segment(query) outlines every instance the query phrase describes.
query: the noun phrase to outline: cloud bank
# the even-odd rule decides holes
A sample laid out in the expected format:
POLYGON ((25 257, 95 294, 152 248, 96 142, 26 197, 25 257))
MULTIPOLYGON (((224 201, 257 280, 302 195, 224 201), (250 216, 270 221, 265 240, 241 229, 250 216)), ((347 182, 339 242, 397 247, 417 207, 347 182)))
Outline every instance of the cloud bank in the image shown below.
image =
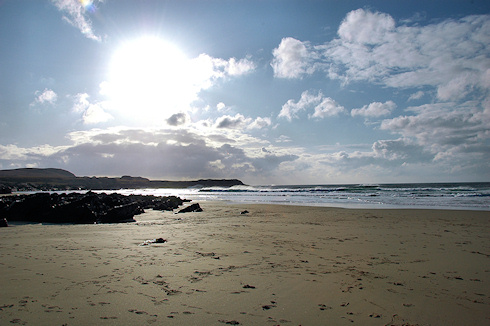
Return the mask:
MULTIPOLYGON (((397 140, 380 140, 373 145, 371 152, 338 152, 322 162, 330 166, 335 162, 352 168, 354 162, 362 162, 361 167, 383 166, 381 159, 396 163, 407 171, 415 164, 431 164, 449 173, 457 173, 466 170, 489 178, 488 163, 490 159, 490 121, 490 15, 467 16, 460 19, 450 19, 424 26, 397 22, 388 14, 359 9, 348 13, 340 25, 335 39, 322 44, 314 44, 289 37, 283 39, 273 53, 272 67, 276 78, 301 79, 307 78, 314 73, 323 73, 326 78, 338 81, 345 87, 353 83, 368 83, 403 91, 413 91, 406 101, 414 101, 430 97, 429 103, 424 105, 398 108, 403 114, 377 122, 380 129, 402 137, 397 140)), ((279 116, 291 121, 298 118, 300 112, 311 108, 320 102, 321 94, 315 95, 305 90, 298 101, 292 99, 282 106, 279 116)), ((373 120, 393 115, 398 106, 392 99, 385 102, 374 102, 351 110, 351 117, 365 117, 373 120)), ((322 112, 342 113, 338 105, 330 104, 338 109, 322 110, 315 108, 315 113, 308 116, 321 118, 329 115, 322 112)), ((430 166, 424 166, 425 171, 430 171, 430 166)))

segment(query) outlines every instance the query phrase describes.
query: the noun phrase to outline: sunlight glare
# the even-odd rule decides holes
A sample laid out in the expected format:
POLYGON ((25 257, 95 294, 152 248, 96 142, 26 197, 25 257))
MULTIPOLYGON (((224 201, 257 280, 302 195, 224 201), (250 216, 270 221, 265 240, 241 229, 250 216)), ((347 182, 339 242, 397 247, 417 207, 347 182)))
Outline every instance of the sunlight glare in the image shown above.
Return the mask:
POLYGON ((192 94, 192 90, 187 81, 189 69, 188 59, 177 47, 157 37, 144 37, 124 43, 117 50, 111 60, 109 82, 104 85, 103 93, 108 94, 117 112, 142 120, 146 118, 153 120, 157 117, 161 118, 184 109, 185 105, 192 94))

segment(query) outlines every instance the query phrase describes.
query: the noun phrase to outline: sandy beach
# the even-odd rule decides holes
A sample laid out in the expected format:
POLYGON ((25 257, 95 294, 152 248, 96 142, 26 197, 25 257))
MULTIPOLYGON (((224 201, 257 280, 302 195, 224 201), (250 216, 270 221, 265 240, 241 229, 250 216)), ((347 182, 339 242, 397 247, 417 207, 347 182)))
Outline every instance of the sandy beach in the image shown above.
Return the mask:
POLYGON ((224 202, 199 202, 204 211, 182 214, 150 210, 136 217, 136 224, 56 225, 24 224, 0 229, 0 325, 38 325, 374 325, 490 325, 490 211, 410 210, 375 210, 269 205, 231 204, 224 202), (166 239, 163 243, 143 243, 156 238, 166 239))

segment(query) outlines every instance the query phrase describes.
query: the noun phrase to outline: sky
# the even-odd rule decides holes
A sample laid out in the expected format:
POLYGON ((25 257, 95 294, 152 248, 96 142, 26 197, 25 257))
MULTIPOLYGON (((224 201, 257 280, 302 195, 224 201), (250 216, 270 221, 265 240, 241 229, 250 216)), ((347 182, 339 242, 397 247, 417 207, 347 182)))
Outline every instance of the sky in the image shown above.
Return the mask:
POLYGON ((477 0, 385 1, 195 0, 166 1, 86 0, 0 0, 0 169, 25 168, 62 168, 81 176, 137 176, 165 180, 186 180, 204 178, 237 178, 250 185, 283 184, 321 184, 490 181, 490 2, 477 0))

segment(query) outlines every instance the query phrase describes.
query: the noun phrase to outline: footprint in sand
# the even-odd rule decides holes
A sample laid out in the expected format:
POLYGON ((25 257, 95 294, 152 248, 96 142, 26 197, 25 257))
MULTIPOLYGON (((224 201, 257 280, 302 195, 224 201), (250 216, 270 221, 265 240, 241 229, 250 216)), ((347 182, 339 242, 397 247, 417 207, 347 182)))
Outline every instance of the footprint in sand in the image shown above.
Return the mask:
POLYGON ((333 308, 324 304, 318 304, 320 310, 326 310, 333 309, 333 308))

